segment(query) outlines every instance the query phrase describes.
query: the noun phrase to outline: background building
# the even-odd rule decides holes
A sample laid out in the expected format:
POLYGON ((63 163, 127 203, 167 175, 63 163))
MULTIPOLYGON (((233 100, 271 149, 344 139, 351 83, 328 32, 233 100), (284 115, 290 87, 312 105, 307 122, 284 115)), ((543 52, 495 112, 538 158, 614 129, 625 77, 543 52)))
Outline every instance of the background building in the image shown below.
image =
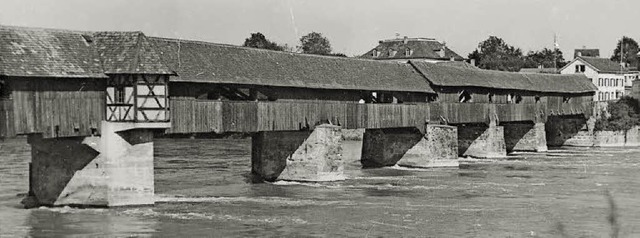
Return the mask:
POLYGON ((362 55, 361 58, 365 58, 379 60, 390 60, 403 61, 405 62, 409 60, 423 60, 427 62, 456 61, 462 61, 465 59, 450 49, 443 43, 431 38, 410 38, 405 36, 404 38, 398 38, 379 41, 379 45, 362 55))
POLYGON ((637 70, 631 70, 609 59, 594 57, 579 56, 559 70, 561 74, 583 74, 592 80, 592 83, 597 86, 598 90, 594 98, 595 101, 600 101, 615 100, 625 95, 629 95, 631 93, 632 85, 632 81, 638 79, 639 74, 637 70))

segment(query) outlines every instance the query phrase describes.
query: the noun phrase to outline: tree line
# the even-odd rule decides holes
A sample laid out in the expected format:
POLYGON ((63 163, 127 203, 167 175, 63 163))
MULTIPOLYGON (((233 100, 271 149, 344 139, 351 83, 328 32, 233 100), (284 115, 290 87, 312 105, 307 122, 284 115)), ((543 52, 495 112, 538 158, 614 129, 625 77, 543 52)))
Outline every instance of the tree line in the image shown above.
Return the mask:
POLYGON ((300 45, 295 48, 286 45, 281 45, 275 42, 269 40, 260 32, 255 33, 251 33, 250 37, 245 39, 243 46, 248 47, 265 49, 279 51, 301 52, 306 54, 327 55, 333 56, 346 57, 346 54, 333 52, 330 41, 320 33, 312 32, 299 38, 300 45))
MULTIPOLYGON (((540 66, 547 68, 560 68, 564 66, 569 62, 563 58, 563 53, 559 48, 550 49, 546 47, 540 50, 534 51, 530 51, 525 54, 520 48, 513 46, 507 43, 502 39, 496 36, 490 36, 489 38, 479 43, 477 48, 468 55, 468 59, 475 60, 477 67, 485 69, 507 71, 518 71, 523 68, 536 68, 540 66)), ((312 32, 299 38, 300 45, 294 48, 285 44, 282 45, 267 39, 261 32, 255 33, 251 33, 250 37, 245 39, 243 46, 257 48, 279 51, 299 52, 307 54, 325 55, 334 56, 346 57, 346 54, 333 52, 329 39, 318 32, 312 32)), ((611 61, 620 62, 622 53, 622 60, 632 67, 638 67, 639 62, 637 55, 639 51, 638 43, 633 39, 625 36, 619 40, 611 58, 611 61)))
MULTIPOLYGON (((536 51, 529 51, 525 56, 521 49, 508 44, 501 38, 494 36, 490 36, 489 38, 479 43, 478 48, 469 54, 467 58, 475 60, 478 67, 485 69, 508 71, 518 71, 522 68, 533 68, 541 66, 548 68, 560 68, 568 63, 563 56, 563 52, 557 48, 553 49, 546 48, 536 51)), ((624 36, 618 43, 610 59, 619 63, 621 62, 621 51, 623 61, 632 67, 638 67, 639 62, 637 55, 639 51, 638 43, 634 39, 624 36)))

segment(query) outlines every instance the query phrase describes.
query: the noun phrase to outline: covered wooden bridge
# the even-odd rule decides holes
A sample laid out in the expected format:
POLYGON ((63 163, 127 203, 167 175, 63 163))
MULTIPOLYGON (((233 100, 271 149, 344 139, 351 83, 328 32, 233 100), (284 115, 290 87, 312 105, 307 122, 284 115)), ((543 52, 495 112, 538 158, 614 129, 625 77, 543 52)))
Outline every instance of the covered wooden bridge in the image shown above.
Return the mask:
POLYGON ((253 134, 252 171, 266 180, 288 180, 319 181, 343 179, 340 140, 340 129, 365 128, 362 163, 365 168, 397 164, 416 167, 457 166, 457 156, 500 157, 512 150, 545 150, 550 128, 544 124, 550 118, 585 121, 590 117, 595 86, 584 76, 522 74, 481 70, 459 62, 436 64, 417 62, 403 63, 297 54, 186 40, 149 37, 140 32, 91 32, 0 26, 0 138, 27 134, 33 151, 30 192, 38 204, 57 205, 71 204, 109 206, 153 203, 153 134, 161 133, 176 134, 246 132, 253 134), (96 191, 109 196, 94 196, 96 191))

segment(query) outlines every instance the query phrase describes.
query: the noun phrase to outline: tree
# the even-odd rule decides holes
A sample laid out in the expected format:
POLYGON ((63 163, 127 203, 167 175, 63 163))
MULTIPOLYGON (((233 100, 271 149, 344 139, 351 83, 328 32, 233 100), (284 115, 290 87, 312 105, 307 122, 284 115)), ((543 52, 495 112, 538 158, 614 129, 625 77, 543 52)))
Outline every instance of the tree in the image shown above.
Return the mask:
POLYGON ((627 63, 632 67, 638 67, 639 62, 638 61, 638 57, 637 55, 639 51, 639 46, 637 42, 633 39, 625 36, 623 36, 622 40, 619 40, 611 58, 611 60, 616 62, 620 62, 620 58, 621 44, 623 47, 623 61, 627 63))
POLYGON ((524 67, 529 68, 533 68, 537 67, 541 65, 546 68, 551 68, 555 67, 560 68, 567 64, 563 57, 563 52, 558 49, 553 50, 546 48, 539 51, 529 51, 524 58, 524 67))
POLYGON ((243 45, 243 46, 248 47, 265 49, 279 51, 284 51, 285 47, 281 46, 274 42, 267 40, 265 36, 261 33, 259 32, 255 32, 257 33, 251 33, 251 37, 246 39, 243 45))
POLYGON ((631 97, 623 96, 618 101, 614 102, 609 102, 607 106, 607 113, 601 113, 601 117, 596 120, 595 126, 595 130, 602 131, 625 131, 630 129, 635 126, 640 125, 640 106, 637 100, 631 97))
POLYGON ((300 38, 301 46, 299 47, 302 51, 302 53, 311 54, 326 55, 330 55, 332 50, 329 40, 320 33, 312 32, 300 38))
POLYGON ((468 59, 475 59, 479 68, 507 71, 519 71, 522 67, 524 63, 521 50, 518 48, 509 45, 500 38, 495 36, 490 36, 488 39, 483 41, 478 44, 478 48, 468 55, 468 59))

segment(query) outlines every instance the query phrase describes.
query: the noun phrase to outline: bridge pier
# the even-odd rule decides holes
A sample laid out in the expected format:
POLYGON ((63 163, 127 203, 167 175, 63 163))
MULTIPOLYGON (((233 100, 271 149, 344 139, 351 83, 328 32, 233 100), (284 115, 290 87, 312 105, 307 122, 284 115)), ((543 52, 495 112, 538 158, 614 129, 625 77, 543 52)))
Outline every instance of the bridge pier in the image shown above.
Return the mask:
POLYGON ((581 115, 579 116, 549 116, 545 125, 546 138, 548 146, 569 146, 590 147, 594 146, 595 141, 594 140, 593 131, 595 123, 595 118, 586 119, 581 115))
POLYGON ((458 167, 457 144, 457 129, 451 126, 435 125, 426 125, 425 135, 416 128, 400 128, 368 129, 364 132, 361 162, 364 168, 371 168, 398 165, 408 167, 430 168, 435 167, 458 167))
POLYGON ((32 134, 27 138, 32 150, 32 160, 29 173, 30 178, 29 195, 23 202, 26 207, 43 206, 56 206, 105 207, 154 204, 153 137, 153 132, 149 129, 136 129, 132 123, 118 123, 102 121, 101 137, 42 138, 41 134, 32 134))
POLYGON ((344 162, 342 158, 342 152, 340 127, 331 125, 318 125, 312 132, 306 131, 265 131, 256 133, 252 135, 252 173, 267 181, 285 180, 292 181, 303 181, 312 182, 344 180, 344 162))
POLYGON ((504 129, 504 134, 506 149, 507 152, 518 151, 525 151, 544 152, 548 150, 546 140, 545 123, 537 122, 539 123, 527 122, 506 122, 501 124, 504 129))
POLYGON ((488 125, 482 123, 476 124, 462 124, 457 126, 458 130, 458 154, 461 156, 466 156, 480 158, 502 158, 507 156, 506 147, 505 143, 504 130, 503 126, 499 126, 493 122, 488 125))

